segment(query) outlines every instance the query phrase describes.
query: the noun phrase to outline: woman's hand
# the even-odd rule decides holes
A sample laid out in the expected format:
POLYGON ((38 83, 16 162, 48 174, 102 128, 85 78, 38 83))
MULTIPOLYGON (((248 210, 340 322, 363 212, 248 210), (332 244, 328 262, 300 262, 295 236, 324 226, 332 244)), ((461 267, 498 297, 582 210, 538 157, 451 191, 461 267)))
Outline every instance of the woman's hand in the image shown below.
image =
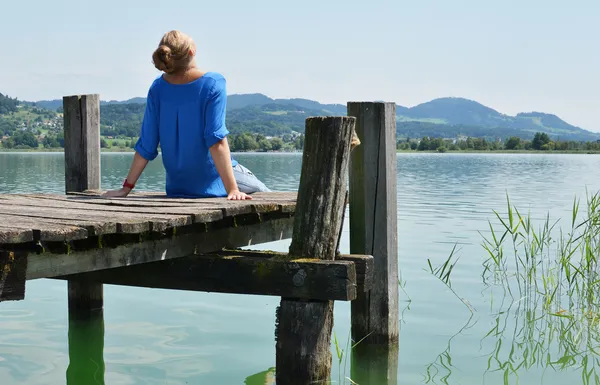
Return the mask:
POLYGON ((122 188, 118 190, 116 190, 108 191, 101 196, 106 197, 123 197, 121 198, 127 197, 129 193, 131 190, 127 188, 122 188))
POLYGON ((228 200, 251 200, 252 198, 251 196, 239 191, 240 190, 235 189, 230 192, 227 197, 228 200))

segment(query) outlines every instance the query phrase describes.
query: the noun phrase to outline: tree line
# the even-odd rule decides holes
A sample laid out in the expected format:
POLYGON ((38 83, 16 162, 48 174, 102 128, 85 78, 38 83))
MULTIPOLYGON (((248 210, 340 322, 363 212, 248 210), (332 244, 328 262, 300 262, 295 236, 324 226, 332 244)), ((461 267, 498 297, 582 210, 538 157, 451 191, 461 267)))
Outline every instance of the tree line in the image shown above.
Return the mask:
POLYGON ((579 151, 592 152, 600 151, 600 141, 552 140, 547 133, 536 132, 532 140, 523 139, 517 136, 511 136, 505 139, 489 140, 490 139, 468 137, 461 140, 437 138, 425 136, 420 139, 402 138, 397 143, 397 149, 405 151, 435 151, 439 152, 452 151, 517 151, 521 150, 530 151, 564 151, 575 152, 579 151))
MULTIPOLYGON (((302 151, 304 143, 304 136, 301 134, 294 136, 290 134, 286 134, 281 137, 269 137, 259 134, 245 132, 240 134, 231 134, 227 137, 231 152, 267 152, 276 151, 285 152, 302 151)), ((137 141, 137 138, 118 138, 108 139, 104 136, 101 140, 101 148, 114 148, 133 149, 137 141)))

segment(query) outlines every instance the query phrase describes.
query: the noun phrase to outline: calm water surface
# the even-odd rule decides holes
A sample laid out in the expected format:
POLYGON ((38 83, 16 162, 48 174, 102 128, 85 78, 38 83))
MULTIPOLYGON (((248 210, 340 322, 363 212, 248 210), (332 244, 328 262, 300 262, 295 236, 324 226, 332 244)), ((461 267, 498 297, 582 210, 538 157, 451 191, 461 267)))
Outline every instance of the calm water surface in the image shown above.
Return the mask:
MULTIPOLYGON (((445 384, 549 384, 582 383, 582 365, 584 361, 593 384, 597 357, 583 346, 580 351, 564 352, 557 340, 527 320, 531 316, 486 291, 481 279, 484 254, 481 242, 494 210, 506 213, 506 193, 522 212, 530 211, 534 220, 541 222, 548 213, 551 219, 568 221, 574 196, 585 198, 585 193, 600 190, 600 155, 534 155, 398 154, 398 231, 400 275, 406 284, 400 296, 401 323, 398 384, 440 383, 445 384), (460 259, 452 275, 452 289, 474 307, 472 315, 453 293, 427 271, 427 258, 437 265, 445 260, 456 243, 460 259)), ((91 341, 96 350, 103 344, 104 369, 101 356, 69 367, 69 344, 66 283, 52 280, 28 281, 26 301, 0 304, 0 385, 55 384, 79 385, 77 371, 95 379, 93 384, 265 384, 275 363, 274 334, 275 310, 279 300, 271 297, 227 295, 105 286, 104 323, 73 325, 71 329, 71 354, 75 357, 93 347, 81 345, 80 341, 91 341)), ((64 192, 63 154, 34 154, 0 153, 0 193, 27 192, 64 192)), ((300 154, 240 154, 235 157, 252 170, 272 189, 280 191, 297 190, 302 160, 300 154)), ((128 171, 132 154, 104 154, 102 158, 102 188, 117 188, 128 171)), ((140 190, 163 190, 164 172, 158 160, 149 165, 138 184, 140 190)), ((349 335, 349 303, 336 302, 334 331, 344 344, 349 335)), ((350 366, 338 365, 334 353, 333 380, 350 374, 350 366)), ((288 240, 255 247, 286 251, 288 240)), ((342 243, 342 252, 348 252, 347 226, 342 243)))

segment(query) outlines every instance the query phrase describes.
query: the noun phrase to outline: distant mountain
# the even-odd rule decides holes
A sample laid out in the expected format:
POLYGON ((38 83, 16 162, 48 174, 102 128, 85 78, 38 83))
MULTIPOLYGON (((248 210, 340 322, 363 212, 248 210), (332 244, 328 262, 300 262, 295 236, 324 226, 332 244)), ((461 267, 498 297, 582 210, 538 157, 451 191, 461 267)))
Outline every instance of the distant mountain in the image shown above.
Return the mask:
MULTIPOLYGON (((514 136, 519 136, 525 139, 531 139, 536 132, 545 132, 554 139, 584 141, 596 140, 600 139, 600 133, 595 133, 567 123, 555 115, 538 112, 519 113, 515 116, 506 115, 475 101, 463 98, 451 97, 440 98, 412 107, 396 106, 398 135, 414 137, 430 136, 447 137, 467 136, 492 138, 514 136)), ((236 128, 269 134, 293 131, 303 132, 304 120, 307 116, 346 115, 346 104, 323 104, 313 100, 297 98, 287 99, 274 99, 260 93, 252 94, 233 94, 228 96, 228 119, 234 123, 236 128)), ((141 104, 145 103, 145 98, 139 97, 123 101, 101 101, 102 106, 113 105, 141 104)), ((35 102, 38 107, 54 110, 62 106, 62 100, 46 100, 35 102)))
MULTIPOLYGON (((500 137, 511 134, 527 138, 532 138, 536 132, 545 132, 554 138, 589 141, 600 139, 600 134, 582 129, 567 123, 555 115, 537 112, 525 113, 519 113, 515 117, 503 114, 493 109, 474 101, 462 98, 440 98, 409 108, 398 115, 398 122, 413 122, 430 123, 452 127, 465 126, 471 128, 479 128, 480 135, 488 132, 492 137, 494 133, 500 137)), ((462 127, 462 131, 468 131, 472 133, 471 129, 466 130, 462 127)))

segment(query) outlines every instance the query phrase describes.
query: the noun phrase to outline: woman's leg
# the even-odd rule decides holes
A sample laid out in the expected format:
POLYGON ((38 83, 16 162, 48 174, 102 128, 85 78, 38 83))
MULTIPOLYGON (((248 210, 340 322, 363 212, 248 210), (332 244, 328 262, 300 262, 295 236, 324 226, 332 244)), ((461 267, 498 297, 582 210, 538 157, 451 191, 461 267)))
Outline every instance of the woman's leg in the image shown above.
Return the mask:
POLYGON ((240 191, 244 193, 248 194, 256 192, 270 192, 271 190, 266 187, 252 172, 245 167, 238 163, 237 165, 233 167, 234 175, 240 191))

